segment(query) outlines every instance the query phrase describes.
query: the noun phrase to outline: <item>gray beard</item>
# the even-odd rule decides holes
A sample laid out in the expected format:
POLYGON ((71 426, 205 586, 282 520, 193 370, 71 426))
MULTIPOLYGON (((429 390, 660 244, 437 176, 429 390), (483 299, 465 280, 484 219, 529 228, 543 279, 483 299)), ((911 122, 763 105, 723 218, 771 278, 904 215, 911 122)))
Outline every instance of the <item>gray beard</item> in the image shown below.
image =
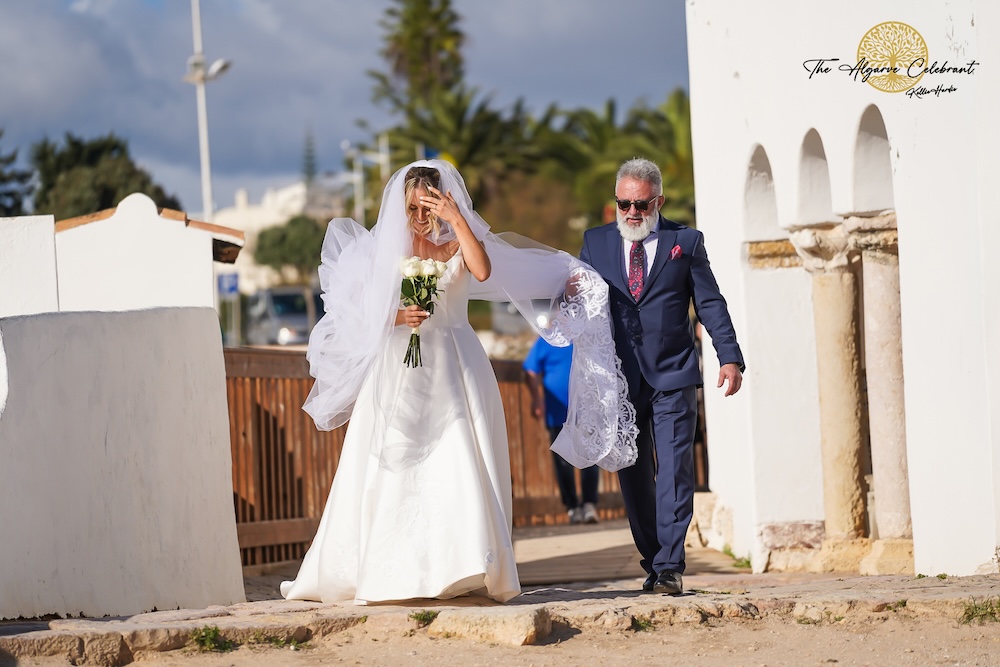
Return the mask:
POLYGON ((658 211, 652 211, 647 215, 643 215, 643 223, 637 227, 630 225, 626 222, 625 215, 619 210, 617 213, 617 229, 624 240, 634 242, 644 240, 654 229, 658 221, 658 211))

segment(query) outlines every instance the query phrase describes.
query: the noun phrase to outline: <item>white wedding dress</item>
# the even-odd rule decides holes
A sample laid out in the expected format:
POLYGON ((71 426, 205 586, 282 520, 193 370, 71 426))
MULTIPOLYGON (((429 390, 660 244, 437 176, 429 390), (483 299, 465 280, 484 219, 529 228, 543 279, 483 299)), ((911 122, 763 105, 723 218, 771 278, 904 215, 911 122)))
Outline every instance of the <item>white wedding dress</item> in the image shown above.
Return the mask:
POLYGON ((506 428, 500 394, 491 364, 467 318, 470 277, 460 253, 448 261, 434 313, 420 328, 422 367, 409 369, 402 364, 411 331, 407 326, 396 327, 355 402, 340 460, 318 531, 294 581, 280 585, 284 598, 327 602, 352 601, 359 604, 419 598, 449 598, 468 593, 482 594, 502 602, 520 593, 511 538, 512 500, 506 428))

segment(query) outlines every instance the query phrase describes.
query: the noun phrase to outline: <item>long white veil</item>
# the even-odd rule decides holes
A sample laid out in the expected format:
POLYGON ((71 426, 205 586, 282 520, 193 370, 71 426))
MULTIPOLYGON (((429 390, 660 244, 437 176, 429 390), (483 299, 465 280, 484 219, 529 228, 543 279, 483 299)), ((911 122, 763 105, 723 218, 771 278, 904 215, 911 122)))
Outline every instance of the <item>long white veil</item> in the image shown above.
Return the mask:
MULTIPOLYGON (((348 420, 362 385, 385 346, 393 329, 400 298, 399 259, 413 253, 403 189, 406 173, 413 167, 432 167, 441 174, 440 190, 452 194, 475 236, 483 243, 492 265, 491 277, 482 283, 472 280, 470 298, 512 302, 541 336, 557 347, 574 343, 567 422, 552 448, 577 468, 596 464, 615 471, 636 462, 635 410, 627 398, 627 389, 613 341, 606 282, 591 268, 574 257, 513 233, 493 234, 475 210, 461 174, 448 162, 433 160, 412 163, 398 170, 386 185, 377 224, 369 231, 349 218, 331 220, 323 244, 320 274, 325 313, 310 335, 307 357, 315 383, 303 407, 321 430, 332 430, 348 420), (539 303, 547 301, 554 316, 546 328, 540 328, 534 312, 539 303)), ((444 219, 433 242, 443 244, 456 236, 444 219)))

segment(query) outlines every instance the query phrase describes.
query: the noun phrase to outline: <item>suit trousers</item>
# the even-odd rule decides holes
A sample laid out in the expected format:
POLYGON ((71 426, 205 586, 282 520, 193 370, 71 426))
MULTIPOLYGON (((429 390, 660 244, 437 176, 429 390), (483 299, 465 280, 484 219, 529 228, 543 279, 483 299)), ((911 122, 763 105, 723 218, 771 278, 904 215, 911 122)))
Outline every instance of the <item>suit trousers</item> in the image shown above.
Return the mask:
POLYGON ((634 540, 642 558, 641 564, 645 571, 659 574, 668 569, 683 573, 685 569, 685 538, 693 513, 693 498, 695 483, 693 446, 697 417, 696 386, 669 391, 655 390, 642 378, 639 392, 633 392, 639 430, 637 441, 638 458, 635 464, 619 471, 619 481, 634 540))

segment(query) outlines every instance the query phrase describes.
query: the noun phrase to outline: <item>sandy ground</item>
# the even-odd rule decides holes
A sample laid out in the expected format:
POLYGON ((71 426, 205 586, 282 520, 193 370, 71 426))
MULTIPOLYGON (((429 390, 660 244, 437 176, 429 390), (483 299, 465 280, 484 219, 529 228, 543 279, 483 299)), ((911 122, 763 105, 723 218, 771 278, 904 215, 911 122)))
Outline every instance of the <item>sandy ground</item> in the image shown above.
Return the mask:
MULTIPOLYGON (((200 652, 194 648, 137 656, 137 662, 154 667, 217 667, 349 665, 428 665, 446 667, 453 665, 558 666, 651 665, 724 667, 800 665, 955 665, 1000 666, 1000 623, 967 626, 939 615, 896 609, 891 613, 854 613, 817 622, 793 615, 767 615, 758 619, 707 616, 706 622, 611 630, 590 626, 582 630, 555 623, 551 634, 537 645, 517 647, 459 638, 434 638, 424 629, 402 629, 399 623, 365 624, 293 647, 249 643, 225 653, 200 652)), ((537 601, 577 607, 621 597, 623 605, 637 602, 621 591, 637 591, 642 579, 628 529, 610 522, 586 529, 521 529, 519 570, 525 578, 548 581, 553 571, 581 582, 557 588, 527 586, 525 604, 535 601, 531 593, 556 592, 537 601), (601 575, 598 581, 584 581, 586 573, 601 575)), ((997 589, 991 578, 847 581, 836 575, 780 574, 753 575, 733 567, 731 559, 706 549, 691 549, 688 561, 697 573, 685 579, 687 589, 751 590, 766 598, 769 591, 782 586, 786 597, 823 601, 849 594, 876 601, 884 588, 904 598, 949 593, 954 586, 971 596, 993 596, 997 589)), ((279 582, 296 574, 293 566, 246 579, 247 597, 252 600, 275 600, 279 582)), ((64 658, 25 658, 18 662, 0 652, 0 667, 52 667, 72 664, 64 658)), ((441 603, 450 606, 482 606, 483 602, 464 598, 441 603)), ((259 613, 270 614, 281 624, 280 606, 259 613)), ((420 609, 437 606, 421 600, 413 605, 420 609)))
MULTIPOLYGON (((513 647, 456 639, 434 639, 421 630, 393 635, 368 631, 362 626, 297 647, 243 646, 227 653, 200 653, 190 648, 156 655, 140 662, 153 667, 214 667, 352 665, 463 665, 546 666, 585 665, 592 667, 607 665, 685 665, 711 667, 829 665, 941 665, 1000 666, 1000 624, 960 625, 956 622, 922 618, 891 618, 877 622, 803 624, 781 619, 716 621, 694 626, 673 626, 607 634, 581 633, 558 625, 544 642, 534 646, 513 647)), ((26 659, 16 665, 51 667, 70 663, 54 659, 26 659)))

